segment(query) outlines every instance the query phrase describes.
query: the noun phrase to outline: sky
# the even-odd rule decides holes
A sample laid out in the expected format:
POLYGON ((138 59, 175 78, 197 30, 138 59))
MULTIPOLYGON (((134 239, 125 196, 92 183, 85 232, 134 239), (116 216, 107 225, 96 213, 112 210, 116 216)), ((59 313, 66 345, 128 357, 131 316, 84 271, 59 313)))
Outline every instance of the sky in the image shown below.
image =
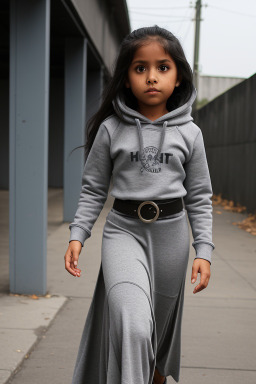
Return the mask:
MULTIPOLYGON (((222 76, 247 78, 253 75, 256 71, 256 0, 202 0, 200 32, 199 69, 201 75, 222 76)), ((132 30, 145 26, 151 26, 155 24, 171 31, 180 41, 185 53, 187 60, 193 70, 195 21, 193 21, 195 14, 195 5, 196 1, 184 0, 127 0, 127 5, 129 13, 131 26, 132 30)))

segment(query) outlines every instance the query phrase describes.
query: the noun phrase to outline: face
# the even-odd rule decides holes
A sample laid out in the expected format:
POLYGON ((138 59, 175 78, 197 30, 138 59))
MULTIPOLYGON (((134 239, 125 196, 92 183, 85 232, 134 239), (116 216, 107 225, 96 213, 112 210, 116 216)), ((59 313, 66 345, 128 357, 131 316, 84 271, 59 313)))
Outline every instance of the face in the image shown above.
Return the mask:
POLYGON ((176 87, 180 85, 178 78, 178 73, 176 65, 174 61, 169 54, 167 54, 161 44, 156 41, 151 41, 137 49, 134 56, 131 64, 128 69, 128 76, 125 84, 127 88, 131 88, 132 92, 137 99, 139 107, 155 107, 166 108, 166 104, 167 100, 171 95, 176 87), (150 92, 148 91, 154 87, 157 91, 150 92))

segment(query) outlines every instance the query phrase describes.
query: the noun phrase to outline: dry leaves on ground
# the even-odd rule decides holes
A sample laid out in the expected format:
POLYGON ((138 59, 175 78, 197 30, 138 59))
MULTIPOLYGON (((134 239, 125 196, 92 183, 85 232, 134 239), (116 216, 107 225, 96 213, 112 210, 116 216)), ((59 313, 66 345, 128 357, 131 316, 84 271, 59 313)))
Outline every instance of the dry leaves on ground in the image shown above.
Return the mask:
MULTIPOLYGON (((224 210, 240 213, 242 212, 246 213, 246 207, 238 203, 235 206, 234 201, 221 198, 221 194, 217 195, 213 195, 212 200, 213 207, 214 206, 222 206, 224 210)), ((234 222, 231 224, 235 225, 251 234, 256 236, 256 212, 255 214, 251 213, 249 213, 247 217, 243 220, 240 222, 234 222)), ((216 213, 221 214, 221 211, 216 211, 216 213)))
POLYGON ((31 298, 32 299, 37 300, 41 297, 45 298, 49 298, 53 296, 50 294, 43 295, 39 295, 31 294, 33 295, 19 294, 15 294, 9 293, 10 296, 25 297, 31 298))

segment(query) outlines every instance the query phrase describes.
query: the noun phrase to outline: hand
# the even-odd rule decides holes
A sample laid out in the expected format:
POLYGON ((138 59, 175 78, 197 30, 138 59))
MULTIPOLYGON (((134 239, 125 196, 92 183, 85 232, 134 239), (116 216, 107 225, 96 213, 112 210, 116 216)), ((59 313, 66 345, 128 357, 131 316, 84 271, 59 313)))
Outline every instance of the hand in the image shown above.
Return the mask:
POLYGON ((193 292, 194 294, 206 288, 208 284, 211 274, 210 269, 210 265, 211 265, 209 261, 205 259, 195 258, 192 267, 191 283, 193 284, 197 279, 197 273, 200 273, 200 283, 195 287, 193 292))
POLYGON ((72 240, 69 244, 68 248, 64 257, 65 263, 65 268, 68 272, 76 277, 76 276, 80 277, 81 269, 77 268, 77 265, 79 257, 82 247, 82 245, 80 241, 72 240))

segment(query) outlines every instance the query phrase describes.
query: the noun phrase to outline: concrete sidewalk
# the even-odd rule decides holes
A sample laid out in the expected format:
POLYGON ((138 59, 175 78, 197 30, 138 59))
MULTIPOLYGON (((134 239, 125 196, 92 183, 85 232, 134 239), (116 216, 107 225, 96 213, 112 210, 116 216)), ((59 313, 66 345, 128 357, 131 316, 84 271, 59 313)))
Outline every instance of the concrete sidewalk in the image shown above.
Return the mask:
MULTIPOLYGON (((67 297, 60 294, 49 293, 43 297, 9 294, 9 225, 8 221, 9 209, 9 192, 1 189, 0 194, 0 209, 1 213, 0 220, 0 239, 1 243, 0 264, 0 364, 0 383, 6 383, 15 373, 19 368, 25 359, 27 359, 40 340, 45 337, 45 333, 60 309, 67 301, 67 297)), ((63 193, 61 189, 49 189, 48 198, 48 236, 52 235, 55 230, 63 223, 62 213, 62 205, 63 193)))
MULTIPOLYGON (((256 368, 255 364, 256 348, 256 340, 254 336, 256 308, 256 238, 231 223, 235 221, 240 221, 247 215, 227 212, 218 206, 214 208, 214 221, 213 240, 216 246, 214 250, 209 284, 206 289, 194 295, 192 292, 195 285, 190 282, 191 268, 195 252, 192 245, 186 283, 182 336, 181 384, 212 384, 220 383, 225 384, 256 383, 256 368)), ((52 297, 36 300, 17 298, 25 303, 29 301, 33 303, 34 313, 40 313, 33 323, 31 319, 31 311, 19 312, 22 302, 11 303, 11 297, 6 294, 1 297, 5 304, 5 320, 2 324, 0 316, 0 334, 9 331, 12 338, 1 339, 1 351, 22 350, 17 352, 22 359, 12 362, 7 358, 0 364, 0 384, 8 383, 19 384, 70 384, 81 335, 95 286, 100 263, 101 238, 106 216, 114 199, 110 195, 94 227, 91 236, 86 242, 79 259, 79 266, 82 271, 80 279, 73 277, 64 269, 64 256, 68 243, 69 233, 68 224, 56 225, 49 234, 48 241, 48 290, 52 297), (27 329, 34 332, 27 340, 27 329), (16 317, 14 327, 10 321, 16 317), (12 308, 8 311, 8 301, 12 308), (51 303, 51 312, 47 303, 51 303), (18 314, 23 313, 23 318, 18 314)), ((170 376, 167 383, 175 383, 170 376)))

